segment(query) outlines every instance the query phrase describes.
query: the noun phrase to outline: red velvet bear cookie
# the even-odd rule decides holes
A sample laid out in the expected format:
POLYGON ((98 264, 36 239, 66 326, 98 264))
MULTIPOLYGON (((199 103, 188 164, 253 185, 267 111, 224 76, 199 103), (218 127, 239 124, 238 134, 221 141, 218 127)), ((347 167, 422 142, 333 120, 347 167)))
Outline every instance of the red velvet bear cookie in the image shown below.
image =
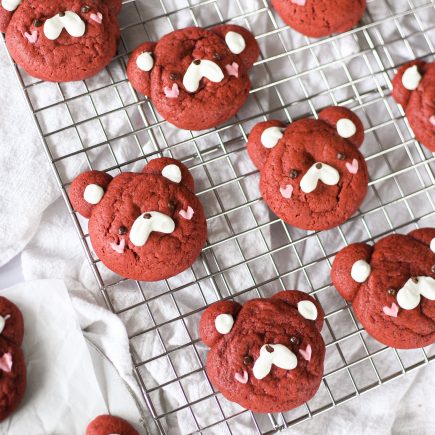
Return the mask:
POLYGON ((358 149, 364 140, 364 129, 358 117, 348 109, 340 107, 330 107, 320 113, 319 120, 309 119, 298 120, 287 127, 279 121, 267 121, 256 125, 250 134, 247 146, 250 157, 260 171, 260 189, 263 198, 277 216, 286 222, 299 228, 309 230, 322 230, 334 227, 344 222, 354 214, 365 198, 368 187, 368 173, 364 158, 358 149))
POLYGON ((121 0, 0 0, 0 31, 6 33, 6 44, 13 59, 30 75, 43 80, 58 82, 82 80, 95 75, 109 63, 115 54, 120 33, 116 17, 120 10, 122 4, 121 0))
POLYGON ((206 309, 200 320, 200 335, 203 342, 211 348, 207 358, 207 373, 214 386, 227 398, 252 411, 263 413, 283 412, 294 408, 311 399, 318 390, 323 374, 325 346, 320 332, 323 326, 324 314, 322 307, 314 298, 300 291, 282 291, 268 299, 258 299, 250 300, 242 306, 234 301, 220 301, 206 309))
POLYGON ((417 139, 426 146, 433 152, 435 152, 435 63, 426 63, 422 61, 413 61, 402 66, 393 80, 393 97, 406 111, 406 115, 417 139))
POLYGON ((114 272, 128 278, 146 281, 157 281, 174 276, 191 266, 199 255, 207 237, 207 227, 202 205, 194 193, 194 181, 188 169, 179 161, 168 158, 158 158, 150 162, 141 173, 123 173, 113 178, 105 172, 92 171, 81 174, 72 183, 69 194, 73 206, 80 214, 89 219, 89 233, 94 250, 103 263, 114 272))
POLYGON ((358 22, 364 14, 366 7, 366 0, 272 0, 273 5, 282 18, 288 25, 304 35, 312 37, 319 37, 326 36, 337 33, 343 33, 353 28, 358 22))
POLYGON ((426 228, 414 231, 407 235, 390 235, 377 242, 372 246, 362 243, 352 244, 338 253, 332 267, 332 280, 336 288, 343 297, 350 302, 357 317, 369 334, 382 343, 397 348, 417 348, 435 343, 435 229, 426 228))
POLYGON ((24 333, 24 324, 23 317, 19 309, 10 301, 4 297, 0 297, 0 422, 5 419, 16 410, 23 398, 26 387, 26 367, 23 353, 20 347, 22 344, 24 333))
POLYGON ((233 25, 222 25, 209 30, 193 27, 175 31, 165 36, 157 43, 147 42, 136 48, 128 62, 128 77, 134 88, 151 99, 161 116, 179 128, 189 130, 202 130, 214 127, 233 117, 243 105, 248 97, 251 85, 248 73, 259 54, 259 47, 253 35, 245 28, 233 25))
POLYGON ((140 435, 130 424, 130 423, 123 419, 122 418, 110 415, 100 415, 90 422, 88 426, 86 431, 86 435, 140 435))

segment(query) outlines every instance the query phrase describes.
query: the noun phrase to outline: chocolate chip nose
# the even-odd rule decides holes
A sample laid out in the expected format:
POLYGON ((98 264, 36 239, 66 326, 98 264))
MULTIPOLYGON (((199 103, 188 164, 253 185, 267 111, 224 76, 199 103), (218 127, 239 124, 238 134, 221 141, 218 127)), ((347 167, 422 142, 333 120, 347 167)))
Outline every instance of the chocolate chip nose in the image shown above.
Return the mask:
POLYGON ((269 345, 266 346, 266 351, 270 353, 273 353, 274 351, 273 347, 272 347, 269 345))
POLYGON ((65 16, 65 12, 60 12, 59 15, 60 17, 64 17, 65 16))
POLYGON ((322 168, 322 164, 321 163, 317 163, 316 166, 317 169, 321 169, 322 168))
POLYGON ((152 217, 150 213, 146 213, 143 215, 143 219, 147 219, 145 220, 151 219, 151 217, 152 217))
POLYGON ((195 65, 200 65, 201 64, 201 60, 198 59, 193 62, 195 65))

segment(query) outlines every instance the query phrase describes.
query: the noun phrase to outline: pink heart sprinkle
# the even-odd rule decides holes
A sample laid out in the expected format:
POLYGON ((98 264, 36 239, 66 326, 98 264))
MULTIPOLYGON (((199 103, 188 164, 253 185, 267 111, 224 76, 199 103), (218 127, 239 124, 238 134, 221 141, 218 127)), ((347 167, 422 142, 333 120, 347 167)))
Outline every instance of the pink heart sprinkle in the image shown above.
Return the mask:
POLYGON ((244 370, 243 376, 238 373, 237 372, 234 376, 235 380, 243 384, 246 384, 248 382, 249 376, 246 370, 244 370))
POLYGON ((90 19, 91 19, 100 24, 102 23, 103 17, 102 13, 98 12, 97 14, 93 13, 90 15, 90 19))
POLYGON ((299 349, 299 352, 304 359, 309 362, 311 359, 312 353, 312 349, 310 344, 308 344, 305 350, 301 349, 299 349))
POLYGON ((191 220, 194 214, 194 211, 189 205, 186 212, 185 210, 180 210, 179 215, 180 213, 180 216, 187 220, 191 220))
POLYGON ((38 32, 35 30, 33 30, 32 33, 25 32, 24 36, 25 36, 30 43, 35 44, 37 42, 38 38, 38 32))
POLYGON ((179 89, 177 84, 175 82, 172 87, 172 89, 167 87, 164 88, 164 92, 167 98, 171 98, 173 99, 178 98, 179 94, 179 89))
POLYGON ((284 187, 282 187, 280 188, 280 192, 283 197, 287 199, 289 199, 292 197, 293 191, 294 189, 292 185, 288 185, 284 187))
POLYGON ((353 159, 352 163, 351 165, 348 161, 346 164, 346 167, 351 174, 355 174, 357 173, 359 168, 359 164, 357 159, 353 159))
POLYGON ((116 252, 120 254, 123 254, 125 250, 125 239, 121 239, 120 243, 118 244, 112 242, 110 245, 112 249, 116 252))
POLYGON ((432 126, 435 126, 435 115, 432 115, 429 120, 432 126))
POLYGON ((291 3, 301 6, 305 6, 306 2, 306 0, 291 0, 291 3))
POLYGON ((392 307, 384 306, 383 308, 383 312, 387 315, 393 317, 398 317, 399 308, 397 304, 393 302, 391 306, 392 307))
POLYGON ((226 65, 226 67, 225 67, 228 74, 237 78, 239 77, 239 65, 235 62, 234 62, 230 65, 226 65))
POLYGON ((4 354, 3 355, 0 359, 0 369, 6 372, 11 372, 12 366, 12 356, 10 352, 4 354))

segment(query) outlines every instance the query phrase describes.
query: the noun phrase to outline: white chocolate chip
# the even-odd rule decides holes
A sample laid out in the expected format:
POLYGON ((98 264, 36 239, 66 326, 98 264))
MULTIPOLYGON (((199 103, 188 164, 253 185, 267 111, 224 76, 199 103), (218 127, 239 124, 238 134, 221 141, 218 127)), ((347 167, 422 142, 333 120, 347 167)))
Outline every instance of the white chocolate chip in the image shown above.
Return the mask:
POLYGON ((371 266, 364 260, 357 260, 353 265, 351 271, 351 276, 353 280, 359 283, 362 283, 366 281, 370 275, 371 271, 371 266))
POLYGON ((357 130, 356 126, 352 120, 346 118, 342 118, 337 122, 336 127, 338 134, 343 138, 349 138, 355 135, 357 131, 357 130))
POLYGON ((215 327, 218 332, 223 335, 228 334, 231 330, 234 324, 234 320, 232 316, 229 314, 219 314, 215 319, 215 327))
POLYGON ((84 191, 83 198, 90 204, 95 205, 99 203, 103 197, 104 195, 104 189, 100 186, 96 184, 91 184, 87 186, 86 187, 84 191))

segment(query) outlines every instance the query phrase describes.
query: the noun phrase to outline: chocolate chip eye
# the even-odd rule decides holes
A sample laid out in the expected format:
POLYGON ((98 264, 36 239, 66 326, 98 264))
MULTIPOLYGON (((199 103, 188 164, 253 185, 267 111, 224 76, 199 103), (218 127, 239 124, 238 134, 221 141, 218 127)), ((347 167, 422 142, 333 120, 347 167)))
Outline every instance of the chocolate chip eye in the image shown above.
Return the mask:
POLYGON ((43 26, 42 25, 42 21, 38 19, 35 19, 33 23, 34 26, 37 27, 43 26))
POLYGON ((300 341, 297 337, 293 336, 290 338, 290 342, 295 345, 299 345, 300 343, 300 341))
POLYGON ((392 296, 395 296, 397 292, 395 289, 391 288, 390 287, 387 291, 388 294, 392 296))
POLYGON ((179 75, 175 73, 171 73, 170 75, 170 79, 173 81, 177 80, 178 76, 179 75))
POLYGON ((168 208, 172 210, 174 210, 176 206, 176 202, 172 200, 170 200, 168 204, 168 208))
POLYGON ((248 355, 246 355, 243 359, 243 361, 245 365, 249 365, 253 363, 253 359, 252 356, 248 355))
POLYGON ((82 14, 83 13, 87 13, 89 12, 91 8, 90 7, 86 5, 87 6, 83 6, 81 9, 82 14))
POLYGON ((346 156, 344 153, 338 153, 337 155, 337 159, 340 160, 345 160, 346 156))
POLYGON ((120 228, 119 226, 118 233, 120 235, 124 235, 126 234, 128 230, 127 229, 125 226, 121 226, 120 228))
POLYGON ((222 60, 222 56, 218 53, 216 51, 213 55, 213 57, 214 59, 219 61, 222 60))
POLYGON ((291 170, 289 175, 291 179, 296 179, 298 177, 299 173, 299 171, 295 169, 293 169, 291 170))

